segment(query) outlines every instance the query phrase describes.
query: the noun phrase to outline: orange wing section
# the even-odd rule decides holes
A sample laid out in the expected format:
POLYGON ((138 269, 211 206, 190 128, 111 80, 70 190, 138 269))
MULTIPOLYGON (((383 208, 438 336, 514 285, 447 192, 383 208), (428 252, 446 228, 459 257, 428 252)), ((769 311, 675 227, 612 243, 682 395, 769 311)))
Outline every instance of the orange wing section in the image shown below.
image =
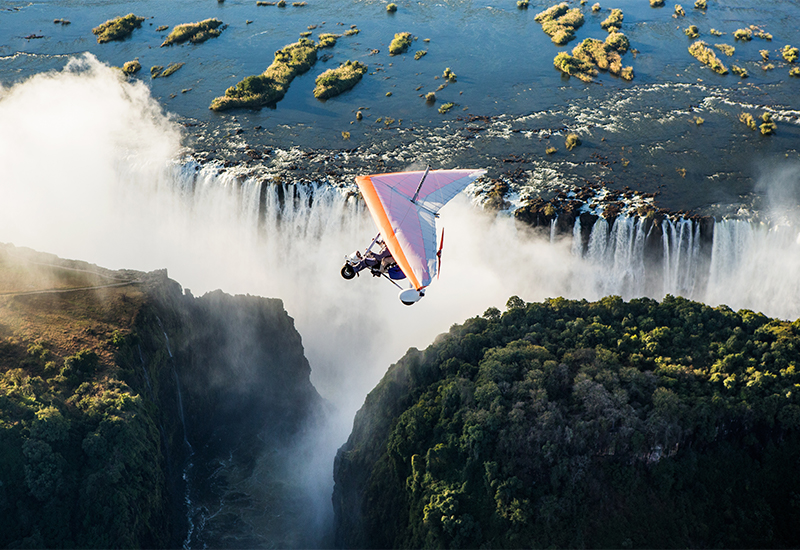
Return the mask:
POLYGON ((357 176, 356 180, 363 197, 374 220, 388 248, 398 265, 417 291, 422 287, 402 249, 398 241, 393 227, 379 198, 372 182, 369 176, 357 176))

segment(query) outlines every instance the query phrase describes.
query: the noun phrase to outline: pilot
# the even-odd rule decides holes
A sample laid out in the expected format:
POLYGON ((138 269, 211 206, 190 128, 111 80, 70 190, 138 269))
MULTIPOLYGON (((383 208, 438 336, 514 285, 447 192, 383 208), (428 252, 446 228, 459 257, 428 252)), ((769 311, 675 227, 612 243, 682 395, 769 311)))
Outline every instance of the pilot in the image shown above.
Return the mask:
POLYGON ((380 247, 379 253, 374 253, 370 252, 368 255, 372 257, 376 262, 372 268, 373 275, 377 276, 387 272, 390 267, 396 263, 387 246, 381 239, 377 243, 380 247))

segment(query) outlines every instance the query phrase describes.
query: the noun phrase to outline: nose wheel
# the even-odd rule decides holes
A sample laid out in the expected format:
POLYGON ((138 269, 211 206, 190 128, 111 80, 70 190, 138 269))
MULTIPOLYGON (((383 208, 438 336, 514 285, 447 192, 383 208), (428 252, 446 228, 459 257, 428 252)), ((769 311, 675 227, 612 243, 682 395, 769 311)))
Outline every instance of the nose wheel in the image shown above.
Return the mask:
POLYGON ((355 277, 356 273, 354 269, 351 265, 347 264, 346 264, 342 267, 341 272, 341 274, 344 279, 349 280, 355 277))

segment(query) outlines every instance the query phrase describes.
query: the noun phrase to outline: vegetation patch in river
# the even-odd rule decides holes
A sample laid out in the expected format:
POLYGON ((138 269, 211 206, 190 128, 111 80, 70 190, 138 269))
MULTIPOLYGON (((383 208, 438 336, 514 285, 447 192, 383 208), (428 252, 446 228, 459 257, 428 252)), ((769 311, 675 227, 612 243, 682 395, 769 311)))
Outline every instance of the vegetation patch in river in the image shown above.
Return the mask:
POLYGON ((317 45, 311 40, 302 37, 298 42, 286 46, 276 52, 273 63, 260 75, 248 76, 240 82, 226 90, 225 95, 214 99, 209 108, 214 111, 222 111, 237 107, 258 108, 275 103, 282 99, 295 76, 307 72, 317 59, 317 45))
POLYGON ((762 135, 771 135, 775 133, 776 128, 776 124, 773 122, 771 113, 766 112, 762 114, 762 119, 763 123, 759 127, 762 135))
POLYGON ((336 43, 340 35, 329 33, 324 33, 319 35, 318 40, 318 48, 329 48, 333 47, 336 43))
POLYGON ((728 70, 716 56, 711 48, 708 47, 706 43, 700 40, 693 43, 689 48, 689 53, 701 62, 711 68, 715 72, 721 75, 727 74, 728 70))
POLYGON ((188 41, 192 43, 201 43, 211 38, 217 37, 222 33, 219 27, 223 26, 223 22, 215 18, 211 18, 199 22, 182 24, 174 27, 172 31, 161 45, 162 47, 174 44, 179 44, 188 41))
POLYGON ((125 16, 121 16, 106 22, 92 29, 93 34, 97 35, 97 43, 105 43, 114 40, 121 40, 132 34, 133 30, 140 27, 145 18, 136 16, 132 13, 125 16))
POLYGON ((403 53, 408 50, 411 44, 411 34, 407 32, 395 33, 393 40, 390 42, 389 53, 391 55, 398 55, 403 53))
MULTIPOLYGON (((582 61, 596 65, 600 69, 605 70, 616 76, 622 76, 622 63, 620 54, 613 48, 603 41, 591 38, 587 38, 580 44, 574 48, 572 53, 573 57, 582 61)), ((631 70, 624 73, 629 76, 628 81, 632 76, 632 68, 631 70)), ((614 33, 618 35, 622 33, 614 33)))
POLYGON ((610 15, 601 23, 601 27, 606 30, 610 33, 619 31, 621 27, 624 16, 622 10, 614 8, 616 9, 612 9, 610 15))
POLYGON ((726 56, 730 57, 734 55, 735 51, 735 47, 730 45, 724 44, 716 44, 715 47, 716 48, 725 54, 726 56))
POLYGON ((534 19, 541 24, 543 30, 551 39, 555 43, 559 45, 563 45, 574 39, 574 33, 576 29, 582 26, 584 22, 584 18, 579 8, 569 9, 567 2, 565 2, 555 5, 536 15, 534 19))
POLYGON ((123 66, 122 71, 127 75, 133 75, 141 69, 141 64, 137 59, 126 62, 123 66))
POLYGON ((570 76, 574 76, 585 82, 591 82, 593 77, 597 75, 597 71, 592 63, 576 58, 565 52, 559 52, 554 59, 554 66, 564 73, 570 76))
POLYGON ((357 61, 352 61, 348 60, 336 69, 330 69, 324 72, 317 77, 315 82, 316 86, 313 93, 317 99, 325 99, 336 96, 354 87, 368 70, 368 66, 357 61))
POLYGON ((796 62, 798 58, 799 49, 790 45, 786 45, 781 51, 781 53, 785 61, 792 63, 796 62))

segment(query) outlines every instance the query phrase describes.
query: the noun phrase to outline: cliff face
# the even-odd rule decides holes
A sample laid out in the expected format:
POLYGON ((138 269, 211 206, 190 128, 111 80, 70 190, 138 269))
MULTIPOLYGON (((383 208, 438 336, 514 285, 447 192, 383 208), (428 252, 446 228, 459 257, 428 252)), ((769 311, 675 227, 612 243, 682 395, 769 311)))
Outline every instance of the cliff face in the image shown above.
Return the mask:
POLYGON ((773 320, 754 312, 715 308, 669 296, 661 303, 646 299, 624 302, 616 296, 592 303, 556 299, 529 305, 514 297, 504 315, 494 308, 443 335, 425 351, 410 350, 384 377, 357 414, 352 435, 336 456, 334 502, 337 547, 365 548, 430 547, 794 547, 800 544, 796 527, 800 518, 795 496, 800 493, 800 375, 796 370, 800 347, 800 324, 773 320))
POLYGON ((206 486, 214 469, 208 465, 221 455, 247 470, 268 444, 290 444, 306 424, 321 414, 320 399, 309 380, 310 368, 304 356, 301 339, 280 300, 228 295, 217 291, 195 299, 162 271, 148 274, 129 271, 110 271, 80 262, 72 262, 0 244, 0 546, 61 547, 173 547, 183 545, 190 530, 197 532, 190 507, 204 496, 196 488, 206 486))

